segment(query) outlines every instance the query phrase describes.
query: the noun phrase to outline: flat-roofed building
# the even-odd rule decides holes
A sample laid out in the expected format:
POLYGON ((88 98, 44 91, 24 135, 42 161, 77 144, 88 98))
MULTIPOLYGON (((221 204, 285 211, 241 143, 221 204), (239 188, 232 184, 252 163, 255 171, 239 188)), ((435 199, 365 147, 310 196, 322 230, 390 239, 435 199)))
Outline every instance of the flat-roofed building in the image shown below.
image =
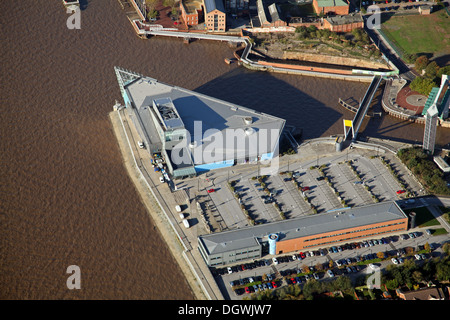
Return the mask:
POLYGON ((349 12, 349 5, 347 1, 343 0, 313 0, 313 6, 315 11, 318 15, 321 14, 326 15, 330 14, 341 15, 347 15, 349 12))
POLYGON ((133 77, 133 73, 116 68, 116 73, 126 107, 136 115, 136 124, 142 138, 146 143, 150 152, 161 152, 166 160, 170 174, 175 178, 194 175, 198 173, 220 168, 228 167, 238 164, 268 160, 278 156, 278 149, 279 141, 286 120, 182 88, 163 83, 155 79, 137 74, 133 77))
POLYGON ((307 250, 323 246, 332 246, 340 243, 360 241, 369 237, 374 237, 395 232, 407 231, 408 227, 408 218, 396 202, 391 201, 358 207, 348 210, 343 210, 292 219, 217 233, 198 236, 198 243, 199 250, 208 265, 213 266, 231 264, 242 260, 264 256, 270 252, 269 235, 277 235, 276 240, 274 254, 280 254, 303 250, 307 250))

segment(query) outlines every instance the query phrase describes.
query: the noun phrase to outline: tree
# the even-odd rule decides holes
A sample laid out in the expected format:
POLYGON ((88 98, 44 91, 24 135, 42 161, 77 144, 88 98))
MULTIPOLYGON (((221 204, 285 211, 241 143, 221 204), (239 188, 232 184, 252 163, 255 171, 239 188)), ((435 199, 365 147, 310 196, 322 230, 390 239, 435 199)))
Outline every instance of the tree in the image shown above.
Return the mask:
POLYGON ((394 290, 398 288, 399 287, 399 283, 398 283, 397 279, 391 279, 393 280, 388 280, 385 282, 386 288, 390 290, 394 290))
POLYGON ((415 282, 418 283, 422 281, 423 281, 423 276, 422 272, 421 272, 417 270, 412 273, 412 277, 415 282))
POLYGON ((439 68, 438 64, 434 61, 430 63, 429 63, 426 68, 425 71, 425 76, 430 79, 434 80, 436 77, 439 70, 439 68))
POLYGON ((329 268, 333 268, 334 263, 333 260, 330 260, 329 263, 329 268))
POLYGON ((450 280, 450 264, 448 263, 448 259, 442 259, 437 263, 436 268, 436 278, 440 281, 446 281, 450 280))
POLYGON ((429 63, 429 60, 427 56, 423 55, 419 57, 418 57, 415 62, 415 67, 417 71, 422 72, 422 70, 426 68, 429 63))
POLYGON ((383 252, 379 252, 378 251, 377 256, 379 259, 384 259, 385 255, 383 252))
POLYGON ((428 96, 432 89, 432 88, 436 86, 436 84, 432 79, 419 76, 420 77, 417 77, 411 82, 410 87, 413 91, 416 91, 421 94, 428 96))
POLYGON ((445 75, 450 75, 450 65, 443 67, 438 70, 437 74, 437 78, 441 79, 442 77, 442 75, 447 74, 445 75))

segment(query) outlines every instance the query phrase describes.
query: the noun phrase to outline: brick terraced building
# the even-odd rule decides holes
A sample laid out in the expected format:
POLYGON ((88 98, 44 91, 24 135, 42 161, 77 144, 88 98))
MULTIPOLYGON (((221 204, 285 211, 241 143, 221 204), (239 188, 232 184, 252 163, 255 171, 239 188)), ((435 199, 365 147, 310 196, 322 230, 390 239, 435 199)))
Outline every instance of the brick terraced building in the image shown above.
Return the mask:
POLYGON ((408 227, 408 217, 394 200, 355 208, 347 210, 342 209, 331 213, 324 213, 244 228, 206 235, 202 235, 198 237, 199 250, 206 262, 209 266, 226 265, 249 259, 256 259, 270 253, 280 254, 323 247, 328 247, 347 242, 353 242, 390 233, 406 231, 408 227), (274 236, 270 240, 277 238, 277 242, 269 241, 269 236, 274 236))
POLYGON ((313 0, 313 6, 315 11, 318 15, 322 13, 322 14, 326 15, 328 14, 343 15, 347 15, 349 12, 349 5, 347 1, 345 0, 313 0))

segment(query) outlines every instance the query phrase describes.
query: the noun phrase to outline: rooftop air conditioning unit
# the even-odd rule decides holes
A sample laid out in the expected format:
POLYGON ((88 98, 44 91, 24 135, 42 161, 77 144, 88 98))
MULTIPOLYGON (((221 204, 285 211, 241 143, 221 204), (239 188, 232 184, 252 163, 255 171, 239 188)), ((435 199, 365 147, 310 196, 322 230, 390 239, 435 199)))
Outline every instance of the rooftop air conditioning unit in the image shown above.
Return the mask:
POLYGON ((252 124, 253 120, 252 117, 244 117, 244 122, 247 126, 248 125, 252 124))

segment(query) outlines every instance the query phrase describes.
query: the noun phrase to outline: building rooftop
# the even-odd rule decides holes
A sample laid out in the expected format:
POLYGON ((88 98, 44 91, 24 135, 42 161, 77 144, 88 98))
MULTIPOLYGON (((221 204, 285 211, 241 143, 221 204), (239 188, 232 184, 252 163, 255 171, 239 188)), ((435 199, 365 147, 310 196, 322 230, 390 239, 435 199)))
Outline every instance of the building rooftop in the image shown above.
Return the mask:
POLYGON ((344 0, 317 0, 318 6, 321 7, 328 7, 345 6, 349 6, 349 4, 344 0))
POLYGON ((340 25, 352 23, 363 22, 363 17, 362 19, 361 15, 355 14, 353 12, 353 14, 330 17, 327 17, 326 19, 330 24, 335 25, 340 25))
POLYGON ((206 235, 199 236, 199 238, 204 244, 210 255, 253 246, 259 241, 266 241, 268 234, 277 233, 280 241, 315 235, 373 224, 386 222, 399 219, 407 218, 406 214, 402 211, 395 201, 390 201, 358 207, 348 210, 343 209, 330 213, 326 213, 269 223, 245 228, 206 235))
POLYGON ((194 14, 198 12, 196 11, 201 11, 203 2, 199 0, 182 0, 181 3, 185 10, 187 14, 194 14))
POLYGON ((225 13, 225 9, 224 7, 223 0, 204 0, 206 14, 216 9, 220 11, 225 13))
POLYGON ((171 99, 169 98, 161 98, 153 100, 153 105, 155 112, 166 130, 171 130, 179 128, 184 128, 184 125, 171 99))
MULTIPOLYGON (((162 119, 166 127, 172 129, 184 126, 188 134, 185 142, 194 156, 195 160, 195 164, 210 163, 246 157, 254 157, 272 153, 276 148, 280 136, 285 124, 285 120, 247 108, 182 88, 166 84, 149 77, 141 77, 130 82, 124 86, 135 107, 141 115, 146 113, 144 109, 150 109, 155 102, 160 105, 159 112, 167 118, 162 119), (195 157, 199 153, 209 148, 214 147, 214 162, 209 159, 195 157)), ((151 121, 145 121, 144 126, 152 126, 151 121)))

